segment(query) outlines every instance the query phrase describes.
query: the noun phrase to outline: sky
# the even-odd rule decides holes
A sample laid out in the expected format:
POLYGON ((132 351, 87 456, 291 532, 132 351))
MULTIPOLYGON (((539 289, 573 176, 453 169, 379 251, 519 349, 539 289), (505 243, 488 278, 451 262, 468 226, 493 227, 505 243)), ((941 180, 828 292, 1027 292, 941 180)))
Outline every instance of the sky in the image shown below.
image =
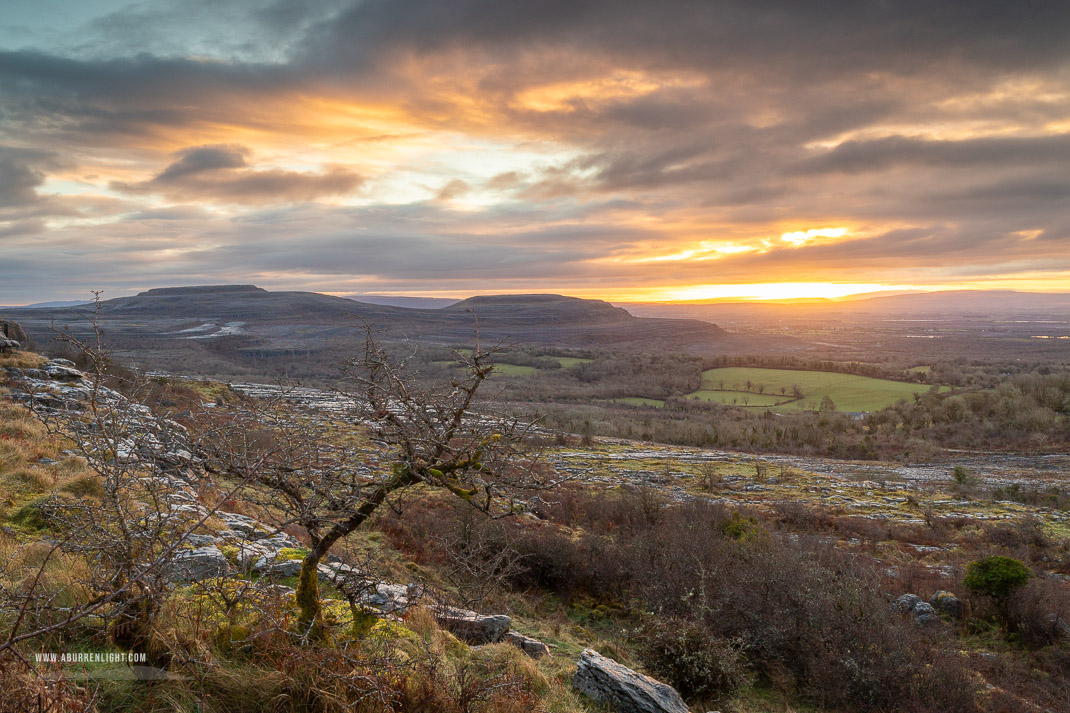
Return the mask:
POLYGON ((1062 0, 707 0, 695 3, 672 0, 181 0, 5 0, 0 7, 0 304, 131 294, 151 287, 232 283, 324 292, 454 296, 514 292, 553 292, 621 301, 831 297, 882 290, 979 288, 1070 292, 1070 4, 1062 0))

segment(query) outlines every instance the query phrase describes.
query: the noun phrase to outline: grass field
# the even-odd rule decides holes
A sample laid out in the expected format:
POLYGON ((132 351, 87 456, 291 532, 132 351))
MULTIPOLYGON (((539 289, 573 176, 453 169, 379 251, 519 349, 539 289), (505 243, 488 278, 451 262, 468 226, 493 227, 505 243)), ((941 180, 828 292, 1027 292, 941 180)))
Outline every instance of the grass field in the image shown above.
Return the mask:
POLYGON ((617 403, 638 406, 661 407, 665 404, 663 400, 640 397, 621 397, 623 398, 612 399, 609 403, 617 403))
POLYGON ((767 393, 761 394, 736 391, 724 391, 704 389, 688 394, 687 398, 719 403, 728 405, 753 406, 774 406, 779 403, 791 399, 790 392, 787 396, 775 395, 767 393))
POLYGON ((499 374, 507 376, 525 376, 533 374, 538 370, 534 367, 530 366, 521 366, 509 364, 495 363, 493 374, 499 374))
POLYGON ((589 363, 593 359, 576 357, 553 356, 549 358, 555 359, 564 368, 570 368, 585 363, 589 363))
MULTIPOLYGON (((773 410, 784 411, 816 408, 825 395, 829 396, 839 411, 856 412, 876 411, 893 404, 900 399, 912 399, 914 394, 919 394, 929 390, 927 385, 900 382, 838 373, 741 367, 730 367, 703 371, 702 388, 688 397, 705 398, 698 395, 721 390, 743 390, 748 381, 752 384, 751 404, 755 404, 755 398, 771 397, 782 401, 781 388, 789 398, 796 384, 804 395, 803 399, 773 407, 773 410), (764 394, 753 393, 759 384, 764 385, 764 394)), ((721 392, 727 396, 729 404, 734 393, 721 392)))

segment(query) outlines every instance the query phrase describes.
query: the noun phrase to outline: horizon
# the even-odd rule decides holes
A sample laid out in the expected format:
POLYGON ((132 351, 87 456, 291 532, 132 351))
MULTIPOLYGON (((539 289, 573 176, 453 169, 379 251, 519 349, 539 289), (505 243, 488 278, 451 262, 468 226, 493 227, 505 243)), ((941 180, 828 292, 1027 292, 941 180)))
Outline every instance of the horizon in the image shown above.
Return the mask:
POLYGON ((0 20, 0 246, 0 304, 79 299, 100 288, 109 296, 133 294, 161 284, 254 283, 270 289, 431 297, 542 292, 626 302, 787 301, 964 289, 1070 293, 1070 180, 1070 4, 1040 3, 1023 10, 995 2, 860 2, 818 10, 794 3, 725 2, 502 4, 473 0, 333 0, 323 3, 212 2, 13 0, 0 20))
MULTIPOLYGON (((839 304, 885 297, 914 296, 944 293, 975 294, 979 298, 996 293, 1008 293, 1038 296, 1070 296, 1070 291, 1033 291, 996 289, 990 290, 909 290, 854 293, 832 298, 816 297, 783 298, 769 297, 745 297, 697 300, 620 300, 597 296, 548 292, 529 292, 491 291, 460 295, 431 295, 421 294, 320 292, 315 290, 292 289, 288 290, 264 288, 258 285, 240 285, 249 286, 271 292, 306 292, 360 301, 364 298, 430 300, 450 300, 460 302, 471 298, 487 296, 518 296, 555 295, 563 297, 604 301, 616 305, 708 306, 734 304, 739 305, 748 304, 789 305, 839 304)), ((172 285, 141 289, 120 295, 100 295, 102 301, 137 296, 150 290, 240 286, 238 282, 233 284, 206 284, 172 285)), ((0 305, 0 308, 28 308, 38 304, 68 303, 72 306, 90 304, 93 300, 92 296, 83 301, 58 299, 29 303, 0 305)))

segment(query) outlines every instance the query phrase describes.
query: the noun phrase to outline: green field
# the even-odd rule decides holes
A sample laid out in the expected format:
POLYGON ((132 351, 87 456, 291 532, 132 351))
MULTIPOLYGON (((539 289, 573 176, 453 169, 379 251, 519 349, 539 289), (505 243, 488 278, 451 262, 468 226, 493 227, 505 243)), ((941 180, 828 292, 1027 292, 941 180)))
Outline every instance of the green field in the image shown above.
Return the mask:
POLYGON ((773 408, 777 411, 815 409, 826 395, 832 399, 838 411, 865 412, 876 411, 893 404, 900 399, 912 400, 914 394, 923 393, 929 389, 928 385, 901 382, 839 373, 742 367, 729 367, 703 371, 702 388, 688 396, 695 398, 706 398, 700 394, 721 392, 731 401, 731 397, 741 395, 724 391, 745 390, 747 381, 751 383, 751 405, 756 404, 755 398, 771 397, 775 400, 789 399, 796 384, 803 393, 803 398, 773 408), (764 386, 764 394, 755 394, 759 384, 764 386), (783 388, 785 396, 780 395, 783 388))
POLYGON ((661 407, 665 404, 663 400, 640 397, 623 397, 610 400, 610 403, 616 403, 636 406, 661 407))
POLYGON ((535 373, 537 369, 531 366, 522 366, 509 364, 495 363, 494 366, 493 374, 499 374, 507 376, 527 376, 535 373))
POLYGON ((686 398, 714 402, 729 405, 752 406, 772 406, 790 399, 790 394, 786 396, 775 395, 767 393, 761 394, 751 392, 725 391, 703 389, 688 394, 686 398))
POLYGON ((564 368, 570 368, 585 363, 589 363, 593 359, 576 357, 552 356, 551 358, 555 359, 564 368))

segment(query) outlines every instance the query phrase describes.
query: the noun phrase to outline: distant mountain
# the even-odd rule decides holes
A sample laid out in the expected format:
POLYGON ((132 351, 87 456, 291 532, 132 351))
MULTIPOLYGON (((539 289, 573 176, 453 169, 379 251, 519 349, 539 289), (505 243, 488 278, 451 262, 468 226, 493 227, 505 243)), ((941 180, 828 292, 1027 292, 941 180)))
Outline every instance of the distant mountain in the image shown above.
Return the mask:
POLYGON ((1065 314, 1070 310, 1070 293, 1039 293, 1002 290, 956 290, 888 296, 878 296, 840 304, 856 310, 886 313, 971 313, 994 314, 1043 312, 1059 311, 1065 314))
POLYGON ((862 316, 867 314, 888 317, 920 315, 961 316, 1007 316, 1012 315, 1065 316, 1070 313, 1070 294, 985 290, 957 290, 877 296, 859 296, 843 300, 655 303, 617 303, 634 315, 647 317, 686 318, 720 321, 739 319, 765 319, 778 317, 862 316))
POLYGON ((88 304, 88 300, 74 300, 72 301, 50 301, 18 306, 0 306, 0 309, 30 309, 39 308, 62 307, 67 307, 88 304))
MULTIPOLYGON (((475 341, 477 318, 480 339, 533 346, 680 351, 708 354, 796 351, 806 345, 787 337, 750 337, 732 334, 711 323, 692 319, 643 319, 603 301, 544 294, 473 297, 437 310, 371 304, 312 292, 273 292, 251 285, 223 285, 151 289, 137 295, 99 302, 98 320, 113 345, 153 363, 175 358, 174 351, 196 347, 236 354, 267 356, 317 352, 352 344, 366 325, 383 340, 411 340, 424 343, 466 345, 475 341)), ((52 325, 69 327, 74 333, 88 333, 93 305, 85 306, 3 310, 2 315, 19 321, 30 335, 46 342, 52 325)))
POLYGON ((434 309, 450 306, 460 301, 456 298, 440 298, 382 295, 371 295, 349 294, 342 297, 356 301, 371 304, 411 308, 434 309))

